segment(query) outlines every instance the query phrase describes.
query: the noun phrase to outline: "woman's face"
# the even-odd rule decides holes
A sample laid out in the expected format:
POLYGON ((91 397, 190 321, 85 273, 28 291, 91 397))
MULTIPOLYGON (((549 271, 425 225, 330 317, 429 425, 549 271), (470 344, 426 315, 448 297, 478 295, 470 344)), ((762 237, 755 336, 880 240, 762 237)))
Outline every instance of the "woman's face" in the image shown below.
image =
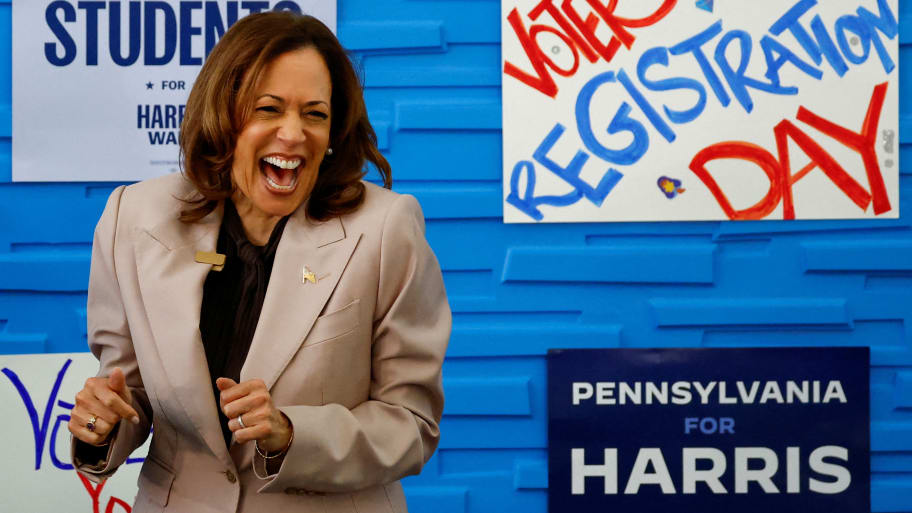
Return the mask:
POLYGON ((240 213, 265 217, 286 216, 296 210, 308 197, 316 181, 320 164, 326 153, 330 139, 332 85, 330 75, 322 56, 313 48, 305 48, 282 54, 266 66, 255 88, 253 111, 237 139, 231 173, 235 190, 232 197, 240 213))

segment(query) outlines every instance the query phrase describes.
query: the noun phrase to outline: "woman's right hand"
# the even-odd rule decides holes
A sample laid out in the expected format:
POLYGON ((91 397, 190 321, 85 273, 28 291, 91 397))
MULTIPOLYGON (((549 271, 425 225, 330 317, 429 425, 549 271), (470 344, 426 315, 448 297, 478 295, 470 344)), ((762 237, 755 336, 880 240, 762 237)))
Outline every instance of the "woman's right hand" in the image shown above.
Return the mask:
POLYGON ((139 416, 132 406, 132 399, 130 391, 125 382, 124 374, 120 368, 114 368, 108 378, 95 377, 87 379, 84 388, 76 394, 74 407, 71 411, 68 428, 75 438, 97 447, 105 444, 121 419, 127 419, 135 424, 139 423, 139 416), (90 423, 94 429, 89 429, 90 423))

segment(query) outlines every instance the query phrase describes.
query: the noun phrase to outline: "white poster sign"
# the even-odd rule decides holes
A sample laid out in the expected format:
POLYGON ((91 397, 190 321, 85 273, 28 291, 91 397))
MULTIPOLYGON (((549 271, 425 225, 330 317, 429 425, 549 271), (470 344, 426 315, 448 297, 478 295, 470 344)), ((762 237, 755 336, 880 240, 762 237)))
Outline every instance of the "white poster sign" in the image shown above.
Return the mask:
POLYGON ((503 140, 504 221, 517 222, 894 218, 899 216, 898 64, 898 0, 565 0, 502 0, 503 140))
POLYGON ((92 483, 73 470, 69 457, 70 436, 67 425, 76 394, 82 387, 86 379, 97 374, 98 362, 89 352, 68 354, 0 355, 0 404, 4 405, 5 420, 0 425, 0 437, 4 442, 4 461, 0 469, 0 494, 3 498, 3 511, 45 513, 60 512, 75 513, 130 512, 137 490, 137 481, 143 458, 147 454, 149 441, 135 452, 113 477, 101 484, 92 483))
POLYGON ((317 16, 335 32, 337 0, 207 1, 148 1, 78 2, 74 0, 30 0, 13 2, 13 125, 12 172, 14 181, 128 181, 146 179, 178 170, 178 134, 187 96, 206 55, 229 26, 250 13, 271 10, 289 10, 317 16))

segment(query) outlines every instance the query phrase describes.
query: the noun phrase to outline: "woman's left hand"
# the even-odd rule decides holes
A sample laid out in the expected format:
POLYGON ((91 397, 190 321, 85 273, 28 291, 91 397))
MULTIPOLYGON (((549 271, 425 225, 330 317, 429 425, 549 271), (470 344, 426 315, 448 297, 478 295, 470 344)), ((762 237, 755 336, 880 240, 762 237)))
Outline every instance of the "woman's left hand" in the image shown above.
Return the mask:
POLYGON ((216 380, 216 385, 220 391, 220 407, 229 420, 228 427, 234 433, 237 443, 244 443, 256 439, 261 450, 271 452, 282 450, 287 446, 292 434, 292 426, 287 417, 273 405, 270 394, 264 382, 260 378, 238 383, 231 379, 222 377, 216 380), (239 416, 243 422, 243 428, 239 420, 239 416))

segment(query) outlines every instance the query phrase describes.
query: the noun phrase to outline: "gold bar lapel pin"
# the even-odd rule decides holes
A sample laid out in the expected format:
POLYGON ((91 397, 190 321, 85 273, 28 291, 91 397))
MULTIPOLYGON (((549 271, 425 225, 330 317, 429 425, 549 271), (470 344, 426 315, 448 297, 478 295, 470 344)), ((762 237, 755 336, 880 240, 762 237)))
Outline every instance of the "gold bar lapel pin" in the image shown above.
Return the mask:
POLYGON ((195 255, 195 261, 199 263, 209 264, 212 265, 212 270, 217 272, 223 270, 226 259, 226 255, 212 252, 197 251, 195 255))

